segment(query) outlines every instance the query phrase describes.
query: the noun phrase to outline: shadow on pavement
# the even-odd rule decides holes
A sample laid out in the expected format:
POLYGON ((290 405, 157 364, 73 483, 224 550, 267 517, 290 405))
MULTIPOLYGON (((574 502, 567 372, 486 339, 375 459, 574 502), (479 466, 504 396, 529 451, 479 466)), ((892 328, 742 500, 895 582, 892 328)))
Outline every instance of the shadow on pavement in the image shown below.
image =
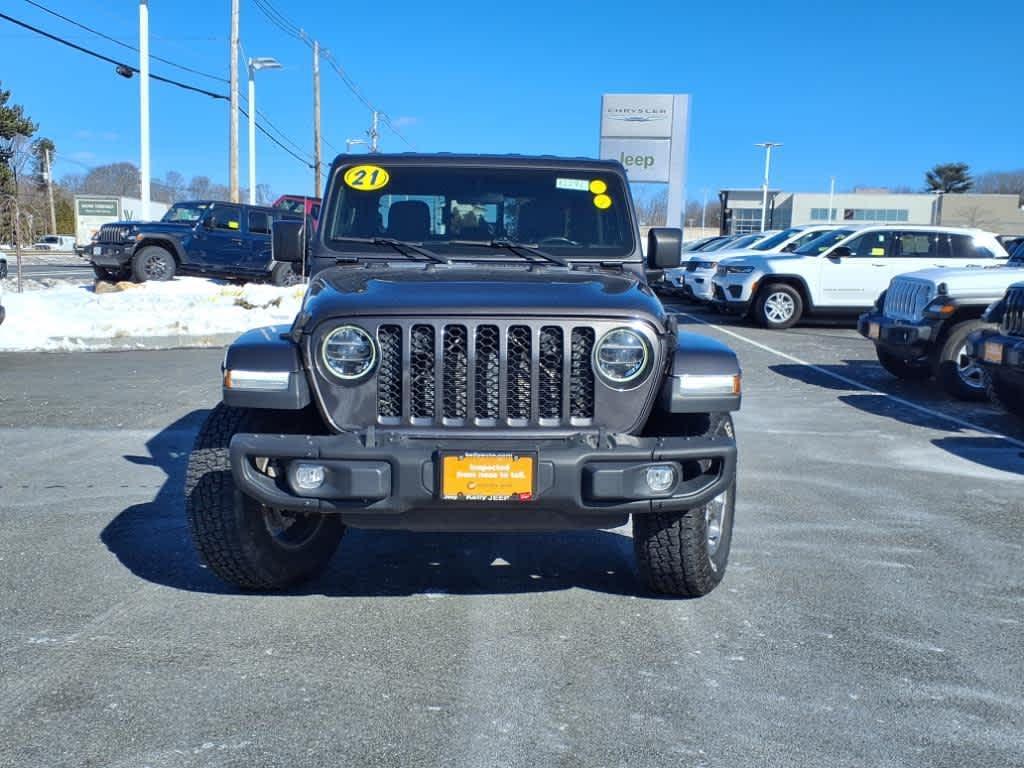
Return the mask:
POLYGON ((1005 472, 1024 475, 1024 451, 1018 446, 1004 439, 996 437, 948 437, 932 440, 934 445, 956 456, 987 467, 1005 472))
MULTIPOLYGON (((285 594, 319 594, 331 596, 406 596, 416 594, 499 594, 541 592, 579 588, 620 595, 646 595, 634 571, 631 538, 621 532, 599 531, 523 534, 472 534, 347 530, 329 568, 319 578, 285 594)), ((196 432, 209 411, 197 410, 168 426, 146 444, 151 456, 124 456, 129 463, 158 465, 167 477, 152 501, 127 507, 101 531, 101 540, 113 555, 135 575, 150 582, 180 590, 225 594, 240 594, 237 589, 221 581, 201 563, 192 544, 184 514, 183 486, 188 457, 196 432)))

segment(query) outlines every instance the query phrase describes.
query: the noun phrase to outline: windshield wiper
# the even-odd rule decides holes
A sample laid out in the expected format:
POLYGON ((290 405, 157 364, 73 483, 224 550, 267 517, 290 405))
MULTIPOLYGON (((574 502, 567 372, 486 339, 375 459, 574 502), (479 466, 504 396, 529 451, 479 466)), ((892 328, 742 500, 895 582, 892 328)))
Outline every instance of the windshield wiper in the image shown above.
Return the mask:
POLYGON ((453 245, 471 245, 482 246, 497 249, 505 249, 521 256, 525 254, 536 257, 533 261, 545 260, 570 269, 575 269, 575 265, 564 259, 530 245, 505 239, 495 239, 490 241, 482 240, 453 240, 448 242, 453 245))
POLYGON ((417 254, 435 262, 449 265, 453 264, 452 260, 434 252, 420 245, 406 241, 389 238, 372 238, 350 237, 332 237, 333 242, 359 243, 390 247, 402 255, 408 257, 412 254, 417 254))

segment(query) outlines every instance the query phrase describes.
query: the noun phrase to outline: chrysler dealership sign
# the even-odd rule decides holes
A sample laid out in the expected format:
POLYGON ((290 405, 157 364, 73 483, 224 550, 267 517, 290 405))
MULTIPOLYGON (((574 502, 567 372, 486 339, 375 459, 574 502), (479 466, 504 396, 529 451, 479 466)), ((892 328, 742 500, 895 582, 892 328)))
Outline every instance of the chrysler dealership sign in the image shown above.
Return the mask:
POLYGON ((640 94, 605 94, 602 99, 600 158, 621 161, 631 182, 660 182, 669 184, 668 205, 668 226, 681 226, 685 183, 686 152, 688 133, 690 97, 686 95, 640 94))

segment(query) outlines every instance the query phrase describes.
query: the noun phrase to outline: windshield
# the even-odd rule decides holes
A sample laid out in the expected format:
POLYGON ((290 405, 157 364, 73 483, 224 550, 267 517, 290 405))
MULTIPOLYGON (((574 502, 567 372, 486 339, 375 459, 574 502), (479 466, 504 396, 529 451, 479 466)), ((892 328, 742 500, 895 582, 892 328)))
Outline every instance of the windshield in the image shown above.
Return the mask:
POLYGON ((179 203, 172 206, 162 218, 161 221, 166 222, 175 222, 194 223, 201 219, 205 212, 212 205, 208 203, 179 203))
POLYGON ((43 243, 52 244, 59 243, 59 238, 56 236, 45 236, 39 241, 43 243))
POLYGON ((795 235, 802 231, 798 228, 791 228, 778 233, 773 236, 768 238, 761 242, 751 246, 751 250, 767 251, 781 245, 795 235))
POLYGON ((386 250, 371 243, 345 242, 349 238, 388 238, 421 244, 440 254, 509 259, 510 252, 486 247, 494 240, 505 240, 533 245, 566 258, 621 259, 634 253, 634 235, 628 195, 620 178, 614 173, 570 169, 500 168, 425 166, 400 166, 387 168, 367 165, 338 170, 323 239, 329 248, 382 253, 386 250))
POLYGON ((730 236, 716 242, 711 243, 707 246, 699 249, 698 250, 702 252, 711 252, 725 249, 727 247, 731 247, 731 244, 738 238, 735 236, 730 236))
POLYGON ((752 245, 762 238, 762 235, 758 234, 751 234, 729 242, 724 250, 742 249, 752 245))
POLYGON ((804 245, 792 253, 799 255, 810 255, 815 256, 820 254, 841 240, 852 234, 854 230, 848 229, 841 229, 825 233, 811 240, 804 245))

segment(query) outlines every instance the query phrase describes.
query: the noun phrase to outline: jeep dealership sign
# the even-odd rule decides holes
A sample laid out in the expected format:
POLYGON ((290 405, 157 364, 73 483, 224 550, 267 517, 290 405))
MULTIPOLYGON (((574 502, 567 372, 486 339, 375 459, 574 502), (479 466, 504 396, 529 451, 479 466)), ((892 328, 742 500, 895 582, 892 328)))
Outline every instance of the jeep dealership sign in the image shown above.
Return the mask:
POLYGON ((653 182, 668 183, 668 226, 680 226, 682 222, 683 203, 685 195, 685 171, 689 121, 690 99, 689 95, 643 94, 605 94, 602 99, 600 158, 621 161, 631 182, 653 182))

